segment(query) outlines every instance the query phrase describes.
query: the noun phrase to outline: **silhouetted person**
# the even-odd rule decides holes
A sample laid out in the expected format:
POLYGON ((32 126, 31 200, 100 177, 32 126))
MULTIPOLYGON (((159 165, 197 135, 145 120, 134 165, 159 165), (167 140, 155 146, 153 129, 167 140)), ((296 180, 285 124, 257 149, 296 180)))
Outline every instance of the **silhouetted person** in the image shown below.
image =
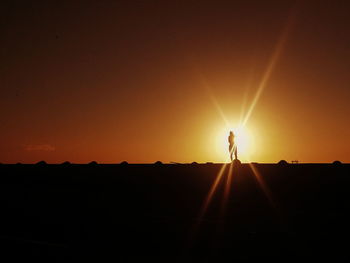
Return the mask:
POLYGON ((232 162, 233 160, 233 152, 235 156, 235 159, 239 159, 237 157, 237 147, 234 142, 234 137, 235 137, 232 131, 230 131, 230 133, 228 137, 229 146, 230 158, 232 162))

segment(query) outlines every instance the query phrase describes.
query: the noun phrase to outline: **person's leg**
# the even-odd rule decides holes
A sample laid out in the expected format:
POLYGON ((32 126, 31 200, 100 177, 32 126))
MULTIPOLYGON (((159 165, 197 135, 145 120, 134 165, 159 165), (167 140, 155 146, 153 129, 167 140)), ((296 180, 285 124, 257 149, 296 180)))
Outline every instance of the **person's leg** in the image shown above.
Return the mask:
POLYGON ((230 145, 229 149, 230 157, 231 161, 233 161, 233 149, 230 145))
POLYGON ((234 149, 235 159, 238 159, 237 154, 237 146, 235 146, 234 149))

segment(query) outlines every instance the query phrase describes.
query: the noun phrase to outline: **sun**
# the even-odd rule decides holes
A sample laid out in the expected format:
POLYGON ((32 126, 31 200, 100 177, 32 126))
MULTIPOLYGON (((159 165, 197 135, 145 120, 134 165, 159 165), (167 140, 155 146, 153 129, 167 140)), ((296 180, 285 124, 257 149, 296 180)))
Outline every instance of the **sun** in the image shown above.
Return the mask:
POLYGON ((223 127, 217 131, 215 143, 216 147, 216 154, 219 159, 223 161, 229 161, 229 151, 228 149, 229 145, 228 140, 229 132, 232 131, 235 136, 234 140, 236 145, 237 145, 238 157, 241 161, 247 162, 251 161, 251 155, 255 152, 254 141, 254 137, 251 131, 247 126, 239 125, 228 125, 225 127, 223 127))
POLYGON ((233 131, 235 138, 234 136, 234 140, 238 150, 243 154, 243 153, 247 153, 249 150, 249 132, 242 126, 240 126, 238 127, 230 129, 233 131))

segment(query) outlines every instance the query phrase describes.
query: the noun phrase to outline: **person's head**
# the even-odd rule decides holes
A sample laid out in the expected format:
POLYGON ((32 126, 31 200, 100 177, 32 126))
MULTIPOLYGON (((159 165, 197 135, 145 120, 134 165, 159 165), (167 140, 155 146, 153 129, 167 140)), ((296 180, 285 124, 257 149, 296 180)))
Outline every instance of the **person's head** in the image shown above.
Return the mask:
POLYGON ((233 131, 230 131, 230 136, 234 136, 233 131))

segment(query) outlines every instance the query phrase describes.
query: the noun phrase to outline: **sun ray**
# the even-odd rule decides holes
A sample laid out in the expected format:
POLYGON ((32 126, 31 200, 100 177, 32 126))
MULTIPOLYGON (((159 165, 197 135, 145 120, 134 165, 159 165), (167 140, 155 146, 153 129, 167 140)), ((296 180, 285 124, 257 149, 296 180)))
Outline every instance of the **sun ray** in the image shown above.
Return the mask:
POLYGON ((272 207, 276 207, 275 203, 272 197, 271 191, 270 190, 262 178, 262 177, 258 170, 253 163, 249 163, 249 167, 250 167, 256 179, 260 186, 267 198, 272 207))
POLYGON ((258 88, 251 104, 242 122, 243 126, 247 123, 262 93, 266 86, 267 82, 268 82, 275 67, 282 53, 287 41, 288 35, 289 35, 293 25, 294 25, 294 10, 292 10, 289 16, 283 31, 277 43, 274 51, 271 57, 268 65, 258 86, 258 88))
POLYGON ((195 223, 193 227, 189 233, 189 236, 187 246, 190 247, 192 246, 195 240, 195 238, 197 234, 203 219, 207 211, 215 192, 224 174, 226 168, 228 163, 224 163, 217 174, 215 179, 212 185, 211 186, 209 191, 203 203, 195 223))
POLYGON ((214 96, 212 94, 211 99, 221 117, 225 123, 227 128, 228 126, 229 128, 230 124, 225 115, 221 107, 214 96))
POLYGON ((244 112, 245 112, 247 101, 248 92, 247 89, 244 93, 241 106, 240 119, 239 124, 240 122, 240 126, 243 122, 244 112))
POLYGON ((224 173, 227 163, 224 163, 221 167, 217 175, 216 176, 215 180, 210 188, 210 189, 203 203, 201 208, 194 226, 193 227, 189 234, 188 244, 186 244, 190 247, 191 247, 194 241, 201 224, 204 216, 212 199, 217 187, 219 184, 224 173))
POLYGON ((233 171, 233 164, 231 161, 229 168, 228 174, 227 175, 226 182, 225 186, 223 199, 221 209, 221 217, 224 217, 226 212, 227 203, 230 195, 232 181, 233 171))
POLYGON ((201 81, 204 88, 206 89, 209 94, 209 96, 217 111, 227 127, 231 126, 230 125, 230 123, 226 117, 221 107, 213 93, 211 86, 209 85, 207 81, 203 75, 204 74, 199 74, 200 76, 200 81, 201 81))
POLYGON ((247 79, 247 82, 245 86, 245 90, 243 95, 241 107, 240 118, 239 124, 242 125, 245 111, 246 111, 248 96, 249 93, 252 86, 252 85, 254 78, 255 72, 255 68, 253 65, 249 72, 247 79))
POLYGON ((210 204, 214 194, 221 179, 222 178, 227 165, 227 163, 224 163, 221 167, 212 185, 211 186, 209 191, 203 203, 195 223, 190 233, 188 243, 189 241, 188 246, 192 246, 193 242, 202 222, 203 218, 207 211, 209 204, 210 204))
POLYGON ((221 168, 215 179, 215 180, 210 189, 207 195, 200 211, 198 219, 201 221, 206 212, 214 194, 219 183, 220 182, 226 168, 227 164, 228 163, 224 163, 221 168))

